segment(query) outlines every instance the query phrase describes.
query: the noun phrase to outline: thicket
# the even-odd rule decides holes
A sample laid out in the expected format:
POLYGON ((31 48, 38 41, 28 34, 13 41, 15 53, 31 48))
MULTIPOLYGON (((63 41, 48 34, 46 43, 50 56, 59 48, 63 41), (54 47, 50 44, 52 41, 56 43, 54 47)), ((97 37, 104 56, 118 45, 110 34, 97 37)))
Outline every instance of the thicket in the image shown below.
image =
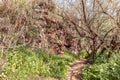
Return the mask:
POLYGON ((68 20, 66 20, 67 16, 64 20, 64 15, 62 15, 62 9, 55 4, 54 1, 50 0, 28 0, 30 1, 23 0, 17 1, 19 0, 10 0, 6 1, 2 1, 4 2, 0 5, 0 26, 1 24, 0 30, 1 36, 0 34, 0 39, 1 43, 0 44, 0 48, 4 51, 5 49, 9 49, 18 47, 24 45, 24 46, 28 46, 35 50, 36 49, 45 49, 51 52, 63 54, 66 49, 76 53, 80 52, 76 49, 79 49, 78 44, 79 44, 79 40, 74 37, 74 32, 76 36, 76 30, 75 32, 74 27, 71 26, 71 21, 70 23, 68 18, 68 20))
POLYGON ((116 13, 116 15, 112 15, 113 14, 106 11, 110 10, 113 11, 114 9, 110 7, 113 6, 117 3, 113 1, 105 1, 105 3, 102 3, 102 1, 96 0, 89 1, 85 1, 81 0, 81 1, 76 0, 75 2, 71 3, 68 0, 68 8, 63 7, 63 8, 59 7, 55 2, 56 1, 48 0, 43 0, 45 1, 39 0, 28 0, 30 1, 22 0, 19 1, 15 0, 9 0, 7 1, 3 1, 3 3, 0 7, 0 25, 1 23, 0 31, 1 35, 0 36, 0 46, 2 50, 18 47, 22 45, 28 46, 35 50, 36 49, 45 49, 51 52, 59 53, 63 54, 65 50, 69 50, 74 53, 78 53, 82 50, 86 50, 89 55, 89 56, 93 56, 93 59, 95 59, 95 56, 98 49, 107 50, 111 52, 114 50, 119 49, 120 41, 119 43, 120 38, 119 33, 119 13, 118 5, 116 5, 114 14, 116 13), (105 6, 106 3, 110 4, 112 6, 105 6), (88 6, 87 3, 91 3, 88 6))

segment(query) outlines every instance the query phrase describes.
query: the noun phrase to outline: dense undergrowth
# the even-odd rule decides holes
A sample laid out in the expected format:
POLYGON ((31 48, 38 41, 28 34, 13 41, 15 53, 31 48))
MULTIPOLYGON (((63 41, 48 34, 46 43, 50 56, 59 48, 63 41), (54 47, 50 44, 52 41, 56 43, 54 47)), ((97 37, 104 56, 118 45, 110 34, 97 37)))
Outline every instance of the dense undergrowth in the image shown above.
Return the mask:
POLYGON ((109 59, 108 57, 108 53, 106 50, 104 53, 100 55, 98 54, 96 59, 94 63, 95 64, 85 66, 85 67, 82 72, 83 80, 120 80, 120 52, 117 51, 113 52, 113 53, 109 59))
POLYGON ((61 55, 47 53, 49 52, 42 50, 32 51, 31 49, 24 47, 20 47, 22 48, 18 48, 7 51, 6 52, 4 56, 4 57, 5 58, 1 57, 1 63, 3 59, 4 61, 4 65, 1 66, 0 69, 1 67, 0 76, 0 80, 27 80, 30 76, 37 75, 44 77, 50 77, 59 78, 60 80, 64 80, 66 76, 67 72, 68 65, 74 60, 75 60, 75 59, 80 57, 79 55, 71 54, 70 53, 66 51, 65 54, 61 55))
MULTIPOLYGON (((70 63, 76 59, 80 58, 81 57, 86 57, 86 53, 84 50, 80 53, 76 55, 77 54, 73 54, 67 51, 63 54, 57 55, 59 54, 53 54, 46 52, 48 51, 41 50, 33 51, 29 48, 25 47, 19 47, 21 48, 12 49, 5 52, 5 55, 1 56, 0 63, 1 67, 0 68, 0 80, 29 80, 29 79, 32 75, 33 80, 34 80, 34 76, 40 76, 38 77, 44 79, 44 77, 50 78, 48 77, 60 79, 61 80, 65 80, 66 75, 67 73, 67 69, 70 63)), ((94 63, 89 65, 87 65, 83 68, 82 72, 82 76, 83 80, 116 80, 120 80, 120 59, 119 61, 120 55, 118 51, 113 52, 113 53, 109 59, 108 56, 109 52, 107 51, 106 51, 102 54, 96 53, 96 58, 94 63)), ((52 80, 51 78, 50 80, 52 80)))

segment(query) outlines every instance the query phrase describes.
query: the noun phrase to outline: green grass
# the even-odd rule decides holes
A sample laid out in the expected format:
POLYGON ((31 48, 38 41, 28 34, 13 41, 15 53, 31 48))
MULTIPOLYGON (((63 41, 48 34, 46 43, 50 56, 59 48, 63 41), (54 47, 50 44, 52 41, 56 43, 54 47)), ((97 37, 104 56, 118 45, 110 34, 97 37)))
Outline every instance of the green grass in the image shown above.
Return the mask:
POLYGON ((79 57, 78 56, 74 54, 67 52, 65 52, 65 54, 58 55, 56 54, 51 54, 46 51, 42 50, 33 51, 30 49, 26 47, 22 47, 18 48, 6 51, 5 56, 4 55, 6 62, 1 68, 0 75, 0 80, 27 80, 30 76, 34 76, 38 75, 42 77, 50 77, 57 78, 61 80, 65 80, 66 75, 67 73, 67 69, 70 63, 75 60, 75 59, 79 57))
POLYGON ((44 76, 49 76, 59 78, 64 80, 66 76, 67 72, 68 65, 75 59, 76 59, 75 55, 74 57, 73 54, 67 53, 66 51, 66 53, 62 55, 50 54, 48 52, 44 51, 38 51, 36 52, 39 58, 39 59, 43 61, 43 64, 41 64, 45 67, 41 69, 39 69, 40 74, 42 74, 44 76))
POLYGON ((82 72, 83 80, 120 80, 120 53, 118 52, 113 52, 112 56, 109 58, 107 56, 108 52, 107 51, 105 52, 101 55, 97 55, 97 57, 94 63, 95 64, 85 66, 85 67, 82 72))
POLYGON ((17 49, 11 50, 6 53, 6 60, 7 60, 5 65, 3 66, 3 70, 1 71, 1 79, 4 80, 25 80, 28 76, 38 73, 39 64, 39 60, 35 54, 35 53, 30 50, 31 49, 23 48, 19 48, 17 49), (3 73, 4 75, 3 77, 2 75, 3 73))

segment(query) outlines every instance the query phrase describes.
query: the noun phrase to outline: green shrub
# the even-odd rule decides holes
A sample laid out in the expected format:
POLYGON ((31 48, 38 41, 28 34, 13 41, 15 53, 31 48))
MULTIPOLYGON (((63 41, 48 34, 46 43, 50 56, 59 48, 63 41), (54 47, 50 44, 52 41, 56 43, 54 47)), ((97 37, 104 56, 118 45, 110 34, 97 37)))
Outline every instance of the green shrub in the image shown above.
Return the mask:
POLYGON ((104 51, 101 55, 101 52, 99 52, 96 54, 96 58, 94 62, 94 64, 100 64, 107 63, 109 58, 108 57, 109 52, 108 51, 104 51))
POLYGON ((95 63, 93 65, 89 65, 85 66, 83 70, 82 69, 82 74, 83 80, 120 80, 120 54, 118 53, 113 53, 111 57, 109 58, 106 57, 106 54, 102 54, 101 56, 97 56, 99 57, 97 58, 95 63))
POLYGON ((3 70, 1 74, 4 74, 5 75, 4 78, 2 76, 0 77, 6 80, 26 80, 27 77, 34 74, 38 72, 39 63, 39 59, 37 57, 34 52, 33 53, 30 49, 24 48, 20 48, 12 50, 7 53, 6 54, 7 61, 5 65, 4 66, 3 70))
POLYGON ((84 58, 88 56, 88 52, 87 54, 86 50, 82 50, 78 55, 78 58, 84 58))

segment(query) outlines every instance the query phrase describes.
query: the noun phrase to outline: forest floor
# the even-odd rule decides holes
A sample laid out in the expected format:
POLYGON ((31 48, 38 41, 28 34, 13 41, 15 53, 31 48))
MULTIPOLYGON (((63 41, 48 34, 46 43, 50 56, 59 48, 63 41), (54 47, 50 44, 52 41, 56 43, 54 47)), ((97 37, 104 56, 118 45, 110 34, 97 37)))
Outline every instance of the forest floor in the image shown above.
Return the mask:
POLYGON ((81 78, 80 74, 82 70, 83 67, 87 64, 87 60, 85 59, 78 59, 80 60, 76 60, 72 63, 70 65, 68 69, 68 73, 66 79, 67 80, 80 80, 81 78))

